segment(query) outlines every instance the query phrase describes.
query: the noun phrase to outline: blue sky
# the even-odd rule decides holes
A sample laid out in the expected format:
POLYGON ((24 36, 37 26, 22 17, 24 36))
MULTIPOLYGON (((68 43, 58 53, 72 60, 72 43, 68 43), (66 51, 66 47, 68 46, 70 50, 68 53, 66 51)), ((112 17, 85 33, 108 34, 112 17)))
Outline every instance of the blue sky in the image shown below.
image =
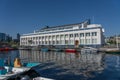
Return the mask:
POLYGON ((54 26, 66 24, 78 23, 83 21, 87 19, 91 19, 91 23, 100 24, 105 28, 105 35, 108 36, 118 34, 120 34, 120 4, 120 0, 0 0, 0 32, 6 33, 12 35, 10 36, 16 37, 16 35, 17 33, 24 34, 31 32, 45 26, 54 26), (93 18, 94 16, 94 20, 93 18))

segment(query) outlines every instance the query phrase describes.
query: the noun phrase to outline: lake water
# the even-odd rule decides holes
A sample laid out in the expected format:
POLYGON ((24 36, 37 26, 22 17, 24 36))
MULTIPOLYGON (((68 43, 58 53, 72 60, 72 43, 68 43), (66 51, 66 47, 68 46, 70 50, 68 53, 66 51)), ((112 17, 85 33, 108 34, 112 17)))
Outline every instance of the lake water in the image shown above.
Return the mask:
POLYGON ((19 51, 2 52, 0 52, 0 58, 8 59, 8 57, 11 61, 12 64, 14 60, 17 56, 18 57, 20 58, 22 62, 41 62, 41 65, 35 69, 42 75, 40 76, 42 76, 55 79, 56 80, 120 80, 120 55, 116 55, 101 53, 74 53, 56 52, 45 52, 35 51, 21 50, 17 50, 19 51))

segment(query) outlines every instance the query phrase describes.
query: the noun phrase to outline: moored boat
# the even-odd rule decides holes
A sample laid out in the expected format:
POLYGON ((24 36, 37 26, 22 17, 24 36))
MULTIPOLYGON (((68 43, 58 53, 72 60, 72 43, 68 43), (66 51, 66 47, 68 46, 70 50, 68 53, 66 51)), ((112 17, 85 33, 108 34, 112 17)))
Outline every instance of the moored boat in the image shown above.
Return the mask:
POLYGON ((112 54, 120 54, 120 50, 114 50, 110 51, 105 51, 105 53, 112 54))
POLYGON ((74 53, 78 51, 75 49, 65 49, 65 52, 69 52, 74 53))
POLYGON ((59 52, 63 50, 59 48, 53 48, 55 49, 51 49, 51 51, 59 52))
POLYGON ((8 51, 13 50, 13 48, 7 47, 2 47, 1 46, 0 51, 8 51))
POLYGON ((97 53, 98 51, 98 49, 90 47, 83 47, 85 48, 81 48, 81 53, 97 53))
POLYGON ((46 52, 50 50, 47 48, 41 48, 41 51, 46 52))
POLYGON ((2 59, 0 59, 0 80, 37 80, 35 79, 40 80, 52 80, 52 79, 41 77, 40 75, 34 68, 40 65, 40 63, 31 62, 29 63, 25 63, 21 64, 19 61, 19 59, 16 59, 14 63, 14 66, 8 66, 4 64, 4 60, 2 59))

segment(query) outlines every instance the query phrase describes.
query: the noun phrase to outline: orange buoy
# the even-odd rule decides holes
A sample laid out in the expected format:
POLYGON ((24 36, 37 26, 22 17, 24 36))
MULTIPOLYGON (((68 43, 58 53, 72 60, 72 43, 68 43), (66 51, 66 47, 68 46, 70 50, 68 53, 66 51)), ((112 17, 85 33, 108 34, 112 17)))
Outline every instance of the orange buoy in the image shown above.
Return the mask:
POLYGON ((14 62, 14 67, 21 67, 22 66, 19 58, 16 58, 14 62))

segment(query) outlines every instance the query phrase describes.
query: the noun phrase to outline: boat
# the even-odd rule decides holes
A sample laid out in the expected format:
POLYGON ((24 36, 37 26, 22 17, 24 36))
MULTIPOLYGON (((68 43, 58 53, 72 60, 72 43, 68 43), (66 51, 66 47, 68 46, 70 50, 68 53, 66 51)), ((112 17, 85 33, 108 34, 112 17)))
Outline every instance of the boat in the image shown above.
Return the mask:
POLYGON ((19 64, 19 59, 16 59, 14 63, 14 66, 9 66, 4 64, 4 60, 2 59, 0 59, 0 80, 52 80, 54 79, 44 78, 46 77, 41 77, 40 75, 34 68, 40 65, 40 63, 31 62, 29 63, 25 63, 21 64, 23 65, 22 67, 20 62, 19 64))
POLYGON ((17 49, 22 50, 31 50, 33 48, 30 46, 21 46, 17 49))
POLYGON ((74 53, 78 51, 75 49, 65 49, 65 53, 66 52, 74 53))
POLYGON ((98 49, 91 47, 83 47, 85 48, 81 48, 81 53, 97 53, 98 51, 98 49))
POLYGON ((55 49, 51 49, 51 51, 59 52, 63 50, 59 48, 53 48, 55 49))
POLYGON ((8 51, 13 50, 13 48, 7 47, 2 47, 1 46, 0 51, 8 51))
POLYGON ((118 48, 108 48, 103 52, 107 53, 114 54, 120 54, 120 49, 118 48))
POLYGON ((42 53, 43 52, 46 52, 50 50, 47 48, 41 48, 42 53))
MULTIPOLYGON (((9 73, 5 75, 0 75, 0 80, 53 80, 53 79, 42 77, 40 77, 40 74, 36 71, 33 69, 32 68, 28 70, 27 68, 25 69, 26 68, 21 68, 21 70, 24 69, 24 71, 15 73, 9 73)), ((18 70, 18 68, 14 68, 14 70, 18 70)), ((19 70, 20 70, 20 69, 19 68, 19 70)))

